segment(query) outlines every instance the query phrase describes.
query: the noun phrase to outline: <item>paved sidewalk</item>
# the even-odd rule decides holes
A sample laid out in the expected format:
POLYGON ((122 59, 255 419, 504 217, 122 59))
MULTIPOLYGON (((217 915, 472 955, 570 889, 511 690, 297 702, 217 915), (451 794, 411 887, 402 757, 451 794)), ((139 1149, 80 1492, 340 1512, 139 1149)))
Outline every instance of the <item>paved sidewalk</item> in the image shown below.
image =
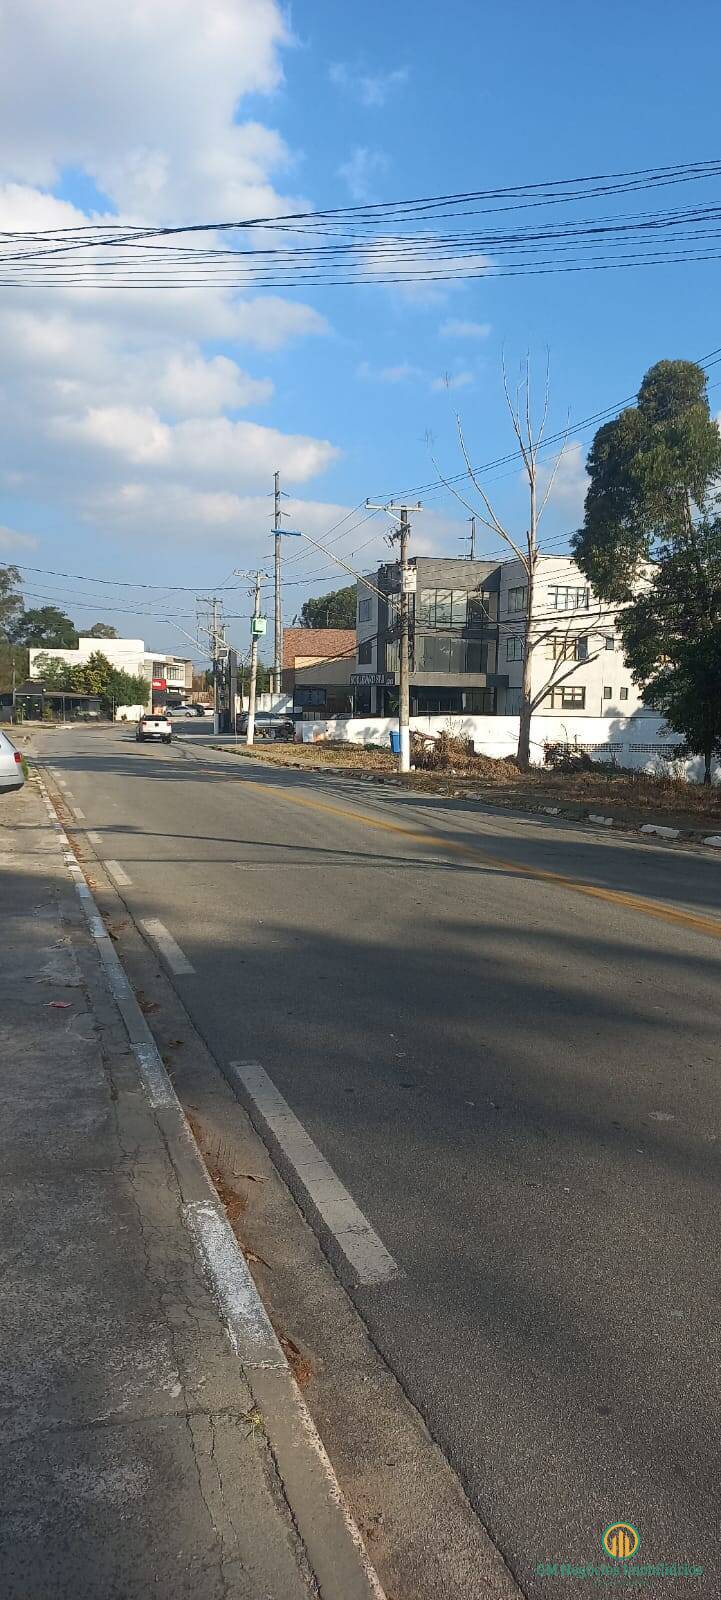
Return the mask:
POLYGON ((22 792, 0 798, 0 1566, 2 1600, 134 1600, 151 1595, 163 1600, 306 1600, 320 1591, 331 1600, 345 1600, 316 1579, 258 1410, 182 1220, 178 1180, 151 1109, 42 799, 31 783, 22 792))

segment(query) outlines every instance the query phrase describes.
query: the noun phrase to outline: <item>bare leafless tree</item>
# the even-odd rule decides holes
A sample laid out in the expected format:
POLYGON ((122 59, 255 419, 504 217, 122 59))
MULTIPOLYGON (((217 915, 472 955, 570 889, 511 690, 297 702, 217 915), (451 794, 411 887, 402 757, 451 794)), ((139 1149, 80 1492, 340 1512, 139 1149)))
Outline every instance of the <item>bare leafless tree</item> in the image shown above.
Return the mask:
MULTIPOLYGON (((577 629, 577 617, 567 625, 565 636, 556 648, 561 617, 534 617, 534 601, 539 558, 539 525, 549 500, 566 445, 565 438, 543 488, 540 479, 538 457, 544 438, 549 402, 549 371, 547 363, 544 386, 542 414, 537 427, 532 417, 530 362, 526 357, 515 396, 511 396, 504 362, 503 369, 504 392, 528 489, 528 523, 524 532, 514 536, 500 519, 471 462, 460 416, 456 417, 460 446, 468 476, 481 504, 472 501, 447 479, 442 479, 455 496, 484 526, 501 539, 519 561, 525 578, 525 604, 518 618, 524 637, 518 743, 516 759, 520 770, 527 771, 530 763, 531 716, 552 688, 562 683, 576 670, 579 658, 576 640, 582 637, 588 642, 601 623, 601 612, 589 620, 582 630, 577 629), (550 640, 554 641, 551 657, 553 665, 542 686, 533 692, 533 664, 542 646, 550 640)), ((593 660, 605 643, 593 655, 587 654, 582 659, 593 660)))

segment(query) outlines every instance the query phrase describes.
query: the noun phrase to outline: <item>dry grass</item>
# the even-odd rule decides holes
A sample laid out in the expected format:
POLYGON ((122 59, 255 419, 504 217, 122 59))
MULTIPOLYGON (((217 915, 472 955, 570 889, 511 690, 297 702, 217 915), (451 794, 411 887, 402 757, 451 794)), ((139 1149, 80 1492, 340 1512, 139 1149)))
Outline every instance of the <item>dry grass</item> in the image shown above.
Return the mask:
MULTIPOLYGON (((459 796, 466 795, 526 810, 558 806, 563 813, 576 817, 601 809, 621 823, 667 820, 686 831, 702 830, 721 819, 721 784, 707 788, 665 774, 651 775, 599 765, 592 771, 564 773, 535 768, 523 775, 512 760, 473 755, 462 749, 452 751, 452 764, 445 770, 416 770, 402 777, 397 773, 397 759, 388 750, 372 747, 324 743, 309 745, 263 745, 249 750, 244 746, 237 746, 238 756, 302 770, 327 770, 369 776, 424 792, 459 796)), ((451 741, 451 745, 463 745, 465 741, 451 741)))

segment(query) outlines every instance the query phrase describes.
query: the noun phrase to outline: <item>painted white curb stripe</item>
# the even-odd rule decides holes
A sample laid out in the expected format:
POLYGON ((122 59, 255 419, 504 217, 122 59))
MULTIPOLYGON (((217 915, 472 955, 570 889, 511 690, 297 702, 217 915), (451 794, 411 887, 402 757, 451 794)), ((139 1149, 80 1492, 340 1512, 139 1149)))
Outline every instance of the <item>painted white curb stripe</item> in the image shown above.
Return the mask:
POLYGON ((141 920, 141 925, 158 946, 161 953, 173 972, 180 975, 185 974, 192 974, 195 970, 177 943, 161 921, 154 918, 141 920))
POLYGON ((145 1042, 131 1042, 132 1051, 136 1058, 151 1105, 155 1108, 164 1107, 173 1107, 178 1104, 177 1097, 168 1077, 165 1067, 154 1042, 150 1044, 145 1042))
POLYGON ((105 867, 111 877, 119 887, 129 886, 132 881, 121 865, 116 861, 111 859, 104 862, 105 867))
POLYGON ((296 1174, 309 1199, 336 1240, 359 1283, 368 1286, 401 1277, 399 1268, 364 1215, 260 1064, 253 1061, 230 1062, 230 1071, 249 1097, 264 1123, 296 1174))
POLYGON ((212 1202, 193 1202, 183 1208, 185 1220, 216 1288, 236 1353, 244 1364, 285 1369, 287 1362, 261 1301, 244 1257, 228 1224, 212 1202))

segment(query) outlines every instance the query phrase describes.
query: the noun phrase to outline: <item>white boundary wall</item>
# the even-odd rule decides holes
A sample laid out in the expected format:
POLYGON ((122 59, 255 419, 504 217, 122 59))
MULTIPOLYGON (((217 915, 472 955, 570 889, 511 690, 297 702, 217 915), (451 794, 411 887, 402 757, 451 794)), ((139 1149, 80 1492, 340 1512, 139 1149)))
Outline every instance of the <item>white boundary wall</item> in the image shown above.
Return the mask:
MULTIPOLYGON (((544 744, 549 741, 580 745, 597 761, 614 760, 623 767, 652 772, 674 760, 674 752, 682 743, 681 736, 669 731, 660 717, 647 713, 632 718, 561 716, 543 715, 532 718, 531 741, 531 762, 541 766, 544 761, 544 744)), ((448 715, 411 717, 411 730, 435 736, 442 731, 473 739, 477 751, 494 758, 515 756, 519 720, 517 716, 448 715)), ((334 741, 389 746, 389 733, 398 729, 397 718, 345 718, 297 724, 297 738, 304 743, 334 741)), ((697 780, 702 778, 702 761, 679 761, 678 774, 697 780)), ((721 770, 717 766, 714 781, 721 780, 721 770)))

